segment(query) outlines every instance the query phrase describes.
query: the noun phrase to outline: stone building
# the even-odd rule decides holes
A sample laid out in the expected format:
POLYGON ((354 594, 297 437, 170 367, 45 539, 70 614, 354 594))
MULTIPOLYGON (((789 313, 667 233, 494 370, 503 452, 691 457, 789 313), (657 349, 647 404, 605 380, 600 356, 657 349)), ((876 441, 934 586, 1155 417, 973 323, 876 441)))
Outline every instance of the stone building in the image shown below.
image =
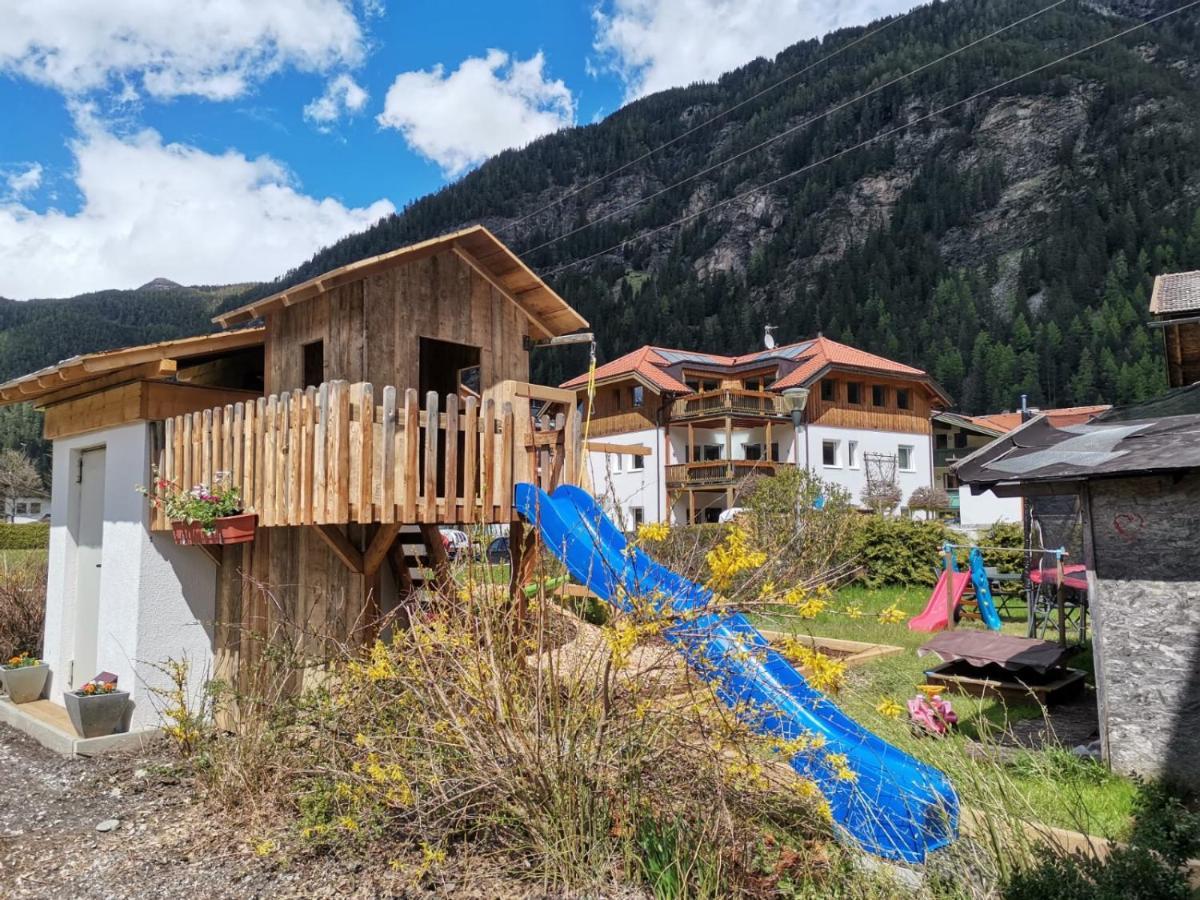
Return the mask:
POLYGON ((1194 384, 1138 405, 1113 409, 1088 423, 1057 427, 1041 415, 958 463, 956 476, 973 490, 1008 496, 1076 495, 1080 501, 1083 552, 1092 620, 1100 731, 1104 755, 1115 771, 1165 778, 1200 789, 1200 585, 1200 513, 1200 384, 1194 384))

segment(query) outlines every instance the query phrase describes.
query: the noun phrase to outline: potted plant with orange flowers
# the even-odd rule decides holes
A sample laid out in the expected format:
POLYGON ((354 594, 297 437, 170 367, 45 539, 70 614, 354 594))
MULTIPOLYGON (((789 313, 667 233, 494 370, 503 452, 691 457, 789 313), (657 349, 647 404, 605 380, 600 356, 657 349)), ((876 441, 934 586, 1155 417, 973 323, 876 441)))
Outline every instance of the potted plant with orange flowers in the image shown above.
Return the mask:
POLYGON ((64 693, 64 700, 68 715, 78 735, 84 738, 100 737, 121 731, 129 699, 129 692, 118 690, 115 681, 103 681, 96 679, 86 683, 76 690, 64 693))
POLYGON ((257 517, 255 513, 245 513, 239 488, 233 484, 227 472, 218 472, 210 485, 201 483, 185 490, 166 479, 156 477, 154 490, 138 489, 150 498, 152 505, 162 509, 171 524, 176 543, 182 545, 207 544, 230 544, 248 542, 254 539, 257 517))
POLYGON ((17 704, 30 702, 38 699, 42 696, 50 669, 43 661, 24 652, 11 658, 4 664, 0 666, 0 680, 11 702, 17 704))

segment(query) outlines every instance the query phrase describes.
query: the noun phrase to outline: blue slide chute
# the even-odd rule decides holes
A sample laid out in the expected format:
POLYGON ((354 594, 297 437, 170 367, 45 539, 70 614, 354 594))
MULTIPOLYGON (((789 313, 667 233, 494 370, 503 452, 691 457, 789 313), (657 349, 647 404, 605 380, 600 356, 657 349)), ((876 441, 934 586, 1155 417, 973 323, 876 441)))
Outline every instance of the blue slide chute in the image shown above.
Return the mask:
POLYGON ((993 631, 1000 631, 1002 624, 991 593, 989 580, 984 565, 982 553, 978 547, 972 547, 969 554, 969 564, 971 581, 974 589, 977 606, 982 619, 987 627, 993 631))
POLYGON ((822 791, 837 826, 866 850, 884 858, 916 863, 956 838, 959 802, 952 786, 940 771, 919 761, 863 728, 813 687, 766 640, 741 613, 712 609, 712 592, 656 563, 638 548, 631 545, 586 492, 571 486, 558 487, 552 497, 529 483, 515 487, 515 507, 526 520, 537 525, 544 544, 565 564, 573 577, 607 602, 628 608, 628 597, 638 597, 662 604, 664 613, 681 618, 662 633, 701 677, 710 682, 720 700, 760 733, 786 742, 804 737, 824 740, 820 751, 802 751, 789 761, 798 774, 811 781, 822 791), (854 778, 841 777, 827 758, 832 754, 844 755, 854 778))

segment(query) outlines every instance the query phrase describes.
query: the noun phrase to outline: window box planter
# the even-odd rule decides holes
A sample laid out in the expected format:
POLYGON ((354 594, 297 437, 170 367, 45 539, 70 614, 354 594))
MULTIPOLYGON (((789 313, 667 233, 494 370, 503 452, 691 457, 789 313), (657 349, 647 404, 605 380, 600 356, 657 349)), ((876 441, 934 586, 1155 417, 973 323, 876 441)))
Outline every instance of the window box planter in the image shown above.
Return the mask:
POLYGON ((250 542, 254 539, 257 522, 257 513, 243 513, 236 515, 217 518, 211 530, 207 530, 199 523, 194 522, 190 523, 180 521, 172 522, 172 528, 175 541, 178 545, 220 545, 250 542))
POLYGON ((76 691, 64 692, 64 702, 69 717, 78 735, 83 738, 100 737, 124 731, 124 720, 129 701, 129 691, 114 691, 110 693, 86 695, 76 691))
POLYGON ((11 702, 15 704, 27 703, 40 699, 44 690, 50 669, 47 664, 40 662, 35 665, 27 665, 16 667, 0 667, 0 680, 11 702))

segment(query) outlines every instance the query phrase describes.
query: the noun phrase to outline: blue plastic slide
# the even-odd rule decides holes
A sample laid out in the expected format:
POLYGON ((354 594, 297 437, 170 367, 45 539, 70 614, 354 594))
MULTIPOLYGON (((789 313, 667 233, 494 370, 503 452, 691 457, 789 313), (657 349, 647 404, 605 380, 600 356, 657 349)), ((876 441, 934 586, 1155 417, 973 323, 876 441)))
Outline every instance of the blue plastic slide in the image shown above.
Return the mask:
POLYGON ((1001 630, 1001 621, 991 593, 989 580, 985 570, 981 550, 977 547, 973 547, 969 554, 969 562, 971 579, 974 589, 977 606, 984 622, 990 630, 997 631, 1001 630))
POLYGON ((943 774, 867 731, 809 684, 740 613, 712 609, 712 592, 660 566, 627 541, 586 492, 571 486, 558 487, 552 497, 531 484, 516 485, 515 504, 522 517, 538 526, 544 544, 564 562, 572 576, 605 601, 629 608, 628 596, 659 604, 680 619, 663 633, 728 707, 760 733, 786 741, 803 737, 824 739, 822 749, 801 751, 789 761, 801 776, 815 783, 828 802, 835 824, 866 850, 887 859, 922 862, 927 854, 950 843, 957 834, 958 799, 952 786, 943 774), (840 777, 828 757, 834 754, 843 755, 854 777, 840 777))

